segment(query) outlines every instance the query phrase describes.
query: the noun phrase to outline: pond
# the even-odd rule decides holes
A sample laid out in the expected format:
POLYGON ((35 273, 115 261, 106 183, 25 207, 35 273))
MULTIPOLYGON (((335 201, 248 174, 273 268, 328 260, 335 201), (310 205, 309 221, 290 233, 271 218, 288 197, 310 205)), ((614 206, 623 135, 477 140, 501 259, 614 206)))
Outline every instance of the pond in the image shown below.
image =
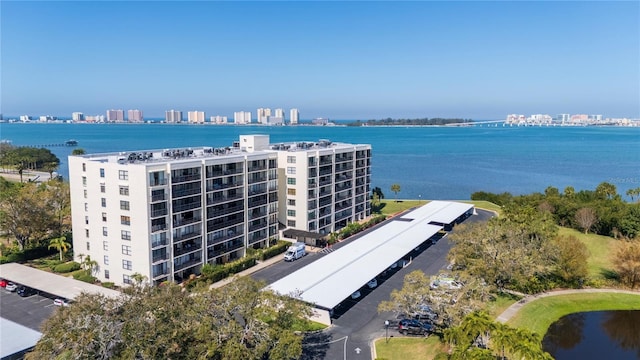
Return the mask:
POLYGON ((543 348, 557 360, 574 359, 614 359, 619 360, 630 359, 640 359, 640 310, 636 311, 606 311, 575 313, 563 317, 551 325, 543 340, 543 348))

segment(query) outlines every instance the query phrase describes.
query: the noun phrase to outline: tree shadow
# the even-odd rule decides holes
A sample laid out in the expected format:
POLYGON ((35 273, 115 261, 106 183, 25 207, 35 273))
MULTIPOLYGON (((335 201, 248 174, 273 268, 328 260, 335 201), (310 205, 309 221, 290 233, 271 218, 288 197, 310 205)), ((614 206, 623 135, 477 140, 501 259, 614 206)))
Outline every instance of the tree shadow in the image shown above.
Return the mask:
POLYGON ((303 349, 303 353, 300 360, 308 360, 325 359, 328 350, 330 346, 330 342, 332 341, 332 335, 326 332, 312 332, 304 335, 303 343, 302 345, 303 349))
POLYGON ((600 273, 605 279, 610 280, 619 280, 619 276, 618 273, 612 270, 601 268, 600 273))
POLYGON ((375 213, 381 213, 382 209, 386 206, 386 203, 381 203, 378 205, 372 206, 372 212, 375 213))

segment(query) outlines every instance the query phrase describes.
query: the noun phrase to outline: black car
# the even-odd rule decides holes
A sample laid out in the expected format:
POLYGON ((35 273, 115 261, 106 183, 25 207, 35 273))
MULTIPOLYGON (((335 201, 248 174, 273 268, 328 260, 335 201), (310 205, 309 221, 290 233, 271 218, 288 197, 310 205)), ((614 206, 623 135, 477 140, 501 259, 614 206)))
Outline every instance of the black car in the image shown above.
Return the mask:
POLYGON ((426 323, 413 319, 404 319, 399 321, 398 326, 398 330, 401 334, 405 335, 409 334, 416 335, 425 335, 429 333, 433 330, 433 325, 426 323))
POLYGON ((36 290, 33 289, 29 287, 23 286, 22 286, 17 290, 17 294, 22 297, 28 297, 36 294, 37 293, 36 290))

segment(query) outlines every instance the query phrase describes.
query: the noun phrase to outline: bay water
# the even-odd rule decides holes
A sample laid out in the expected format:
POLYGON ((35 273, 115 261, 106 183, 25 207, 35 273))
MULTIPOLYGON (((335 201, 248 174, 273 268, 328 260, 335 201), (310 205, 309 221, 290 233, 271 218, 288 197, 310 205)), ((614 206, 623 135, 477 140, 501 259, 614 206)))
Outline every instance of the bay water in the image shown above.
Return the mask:
MULTIPOLYGON (((89 153, 97 153, 205 146, 221 147, 229 146, 242 135, 255 134, 269 134, 271 143, 326 139, 336 142, 372 144, 372 187, 380 187, 387 198, 395 197, 390 189, 392 184, 400 184, 399 199, 468 199, 474 191, 507 192, 518 194, 544 191, 547 186, 554 186, 562 190, 567 186, 573 186, 576 190, 593 189, 603 181, 613 183, 623 197, 628 189, 640 187, 640 127, 506 127, 502 126, 444 127, 390 127, 300 126, 141 124, 1 123, 0 128, 0 139, 10 141, 15 146, 39 146, 62 143, 71 139, 78 141, 78 147, 89 153)), ((67 157, 75 147, 49 147, 61 160, 59 173, 68 180, 67 157)))

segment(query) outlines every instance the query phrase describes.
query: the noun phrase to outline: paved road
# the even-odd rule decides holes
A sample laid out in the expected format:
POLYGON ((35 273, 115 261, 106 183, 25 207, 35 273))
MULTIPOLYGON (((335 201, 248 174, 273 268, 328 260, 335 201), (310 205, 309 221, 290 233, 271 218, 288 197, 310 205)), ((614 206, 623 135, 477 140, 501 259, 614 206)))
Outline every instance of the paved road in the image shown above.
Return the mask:
MULTIPOLYGON (((346 299, 334 312, 333 325, 325 331, 305 335, 303 360, 336 359, 355 360, 372 358, 371 342, 375 339, 385 336, 384 321, 389 320, 393 323, 395 319, 392 313, 377 313, 377 307, 380 302, 389 299, 391 291, 402 287, 405 274, 420 269, 428 275, 435 275, 449 264, 446 258, 451 246, 445 237, 434 245, 422 247, 420 251, 412 253, 412 261, 404 268, 398 268, 378 277, 378 287, 372 290, 365 287, 361 292, 363 296, 357 300, 346 299)), ((275 263, 252 274, 253 277, 271 283, 308 264, 327 254, 320 252, 311 253, 303 258, 290 263, 282 262, 275 263)), ((478 214, 471 217, 466 222, 486 221, 494 215, 491 211, 478 210, 478 214)), ((365 234, 365 232, 334 245, 334 249, 338 249, 365 234)), ((395 328, 389 328, 389 336, 400 336, 395 328)))
POLYGON ((39 295, 35 295, 28 297, 20 297, 16 292, 11 293, 1 288, 0 293, 0 317, 4 318, 37 331, 39 331, 42 324, 53 314, 57 307, 53 303, 53 299, 39 295))

